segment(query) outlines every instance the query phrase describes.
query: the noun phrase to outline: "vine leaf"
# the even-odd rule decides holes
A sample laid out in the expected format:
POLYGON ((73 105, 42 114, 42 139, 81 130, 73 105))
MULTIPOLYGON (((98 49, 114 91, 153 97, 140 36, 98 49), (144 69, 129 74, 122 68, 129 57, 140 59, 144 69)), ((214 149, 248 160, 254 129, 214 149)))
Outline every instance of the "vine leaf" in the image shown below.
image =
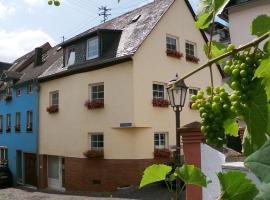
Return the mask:
POLYGON ((239 126, 236 120, 237 119, 233 119, 229 118, 230 119, 225 120, 223 124, 224 130, 225 128, 225 133, 228 135, 236 137, 240 136, 238 134, 239 126))
POLYGON ((254 185, 250 179, 246 178, 246 174, 242 172, 238 171, 231 171, 227 173, 219 173, 218 176, 220 182, 221 188, 221 195, 220 200, 253 200, 256 195, 258 194, 258 190, 255 185, 254 185))
POLYGON ((269 106, 267 100, 267 96, 262 85, 261 84, 261 80, 254 80, 253 84, 250 90, 252 91, 252 97, 248 100, 247 105, 248 109, 244 110, 243 115, 244 120, 247 124, 247 129, 248 131, 246 132, 244 140, 246 140, 244 143, 244 151, 245 155, 249 155, 260 148, 262 146, 263 146, 267 139, 266 133, 268 132, 269 122, 269 106), (251 151, 247 151, 247 147, 249 150, 253 150, 251 151))
POLYGON ((270 17, 266 15, 261 15, 257 17, 253 20, 253 21, 251 25, 250 30, 252 34, 252 35, 261 36, 266 33, 270 31, 270 17))
POLYGON ((166 175, 172 170, 172 167, 166 165, 160 164, 159 165, 155 164, 145 169, 143 177, 140 184, 140 188, 141 188, 152 183, 158 182, 166 179, 166 175))
POLYGON ((270 41, 268 40, 264 45, 263 49, 266 53, 270 53, 270 41))
POLYGON ((270 156, 269 158, 270 150, 270 140, 268 140, 268 142, 262 147, 257 151, 248 157, 245 161, 245 166, 251 170, 262 182, 266 183, 270 183, 270 156))
MULTIPOLYGON (((211 44, 211 53, 210 57, 207 58, 212 59, 217 57, 225 53, 226 51, 227 46, 224 44, 214 41, 212 41, 211 44)), ((208 44, 205 44, 204 47, 205 54, 208 56, 209 46, 209 41, 208 44)), ((219 64, 223 64, 224 63, 224 59, 218 61, 219 64)))
POLYGON ((204 14, 201 15, 195 23, 195 27, 198 29, 204 29, 208 28, 212 21, 214 13, 213 14, 213 10, 212 12, 208 12, 204 14))
POLYGON ((186 184, 190 184, 205 187, 208 185, 209 181, 208 181, 206 176, 201 172, 201 170, 193 165, 184 165, 181 167, 176 169, 175 173, 177 174, 177 178, 178 177, 186 184))
POLYGON ((266 184, 267 183, 263 183, 260 188, 259 193, 255 198, 254 200, 270 200, 270 183, 266 184))

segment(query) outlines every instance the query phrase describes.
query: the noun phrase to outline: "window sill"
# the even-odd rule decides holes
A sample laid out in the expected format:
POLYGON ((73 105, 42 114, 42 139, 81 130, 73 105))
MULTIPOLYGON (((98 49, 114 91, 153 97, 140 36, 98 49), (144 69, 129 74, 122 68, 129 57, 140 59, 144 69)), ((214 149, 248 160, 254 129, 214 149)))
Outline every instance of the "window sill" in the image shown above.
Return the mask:
POLYGON ((183 54, 177 51, 167 49, 166 52, 167 56, 172 57, 177 59, 181 59, 183 56, 183 54))
POLYGON ((90 101, 92 100, 87 100, 84 105, 90 110, 95 109, 99 109, 104 108, 104 100, 94 100, 90 101))
POLYGON ((187 62, 191 62, 197 64, 198 64, 200 60, 198 60, 200 59, 194 56, 186 55, 186 60, 187 62))
POLYGON ((59 111, 59 106, 57 105, 53 105, 51 106, 46 109, 49 114, 52 114, 60 112, 59 111))
POLYGON ((83 154, 86 158, 91 159, 104 159, 104 150, 88 150, 83 153, 83 154))
POLYGON ((172 154, 172 152, 168 149, 155 149, 154 152, 154 158, 171 158, 172 154))
POLYGON ((152 101, 153 107, 160 107, 165 108, 169 107, 170 103, 168 100, 164 99, 153 99, 152 101))

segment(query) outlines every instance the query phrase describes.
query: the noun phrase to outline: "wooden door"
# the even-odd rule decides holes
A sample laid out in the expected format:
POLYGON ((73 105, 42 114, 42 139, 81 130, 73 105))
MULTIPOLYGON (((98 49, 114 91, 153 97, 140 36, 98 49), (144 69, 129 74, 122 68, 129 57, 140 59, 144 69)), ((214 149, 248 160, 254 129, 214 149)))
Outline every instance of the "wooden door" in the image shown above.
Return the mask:
POLYGON ((33 186, 37 186, 37 180, 36 163, 36 156, 35 154, 25 153, 24 152, 25 164, 25 184, 31 185, 33 186))

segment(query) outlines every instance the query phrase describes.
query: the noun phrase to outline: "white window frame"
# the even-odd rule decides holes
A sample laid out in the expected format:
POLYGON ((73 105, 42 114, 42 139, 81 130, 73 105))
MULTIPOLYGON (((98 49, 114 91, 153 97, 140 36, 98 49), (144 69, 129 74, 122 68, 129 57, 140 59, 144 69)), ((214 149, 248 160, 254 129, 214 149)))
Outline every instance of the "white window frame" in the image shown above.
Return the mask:
POLYGON ((17 97, 21 96, 21 90, 22 89, 18 88, 16 90, 16 95, 17 97))
POLYGON ((197 92, 201 89, 197 87, 189 87, 188 91, 189 95, 189 96, 190 101, 192 101, 191 97, 194 95, 197 95, 194 93, 189 92, 192 90, 195 91, 196 89, 197 93, 199 93, 197 92))
POLYGON ((21 113, 20 112, 16 112, 15 115, 15 126, 19 126, 20 128, 21 124, 21 113))
POLYGON ((29 127, 33 128, 33 111, 32 110, 28 110, 26 114, 27 115, 26 118, 26 123, 27 127, 29 127))
POLYGON ((168 143, 169 139, 169 135, 168 132, 165 132, 161 131, 159 132, 155 132, 154 135, 154 148, 157 149, 165 149, 169 148, 169 141, 168 143), (164 144, 165 145, 161 145, 161 140, 160 142, 161 138, 161 135, 164 135, 164 141, 165 139, 164 144), (157 142, 156 137, 156 135, 158 135, 158 139, 159 145, 156 145, 156 140, 157 142))
POLYGON ((8 149, 8 148, 4 146, 0 146, 0 160, 8 160, 8 151, 7 153, 8 149))
POLYGON ((195 42, 187 41, 185 43, 185 51, 186 55, 197 57, 197 44, 195 42), (192 55, 187 53, 187 49, 186 44, 193 45, 194 47, 194 55, 192 55))
POLYGON ((0 115, 0 128, 3 132, 3 115, 0 115))
MULTIPOLYGON (((89 99, 93 101, 94 100, 99 100, 104 101, 105 97, 105 86, 103 82, 98 83, 90 84, 89 85, 89 99), (103 86, 103 98, 93 98, 93 87, 100 87, 98 86, 103 86)), ((101 91, 97 91, 99 92, 94 92, 98 94, 99 93, 101 93, 101 91)))
POLYGON ((67 48, 67 52, 66 57, 65 66, 67 66, 67 67, 75 64, 76 58, 76 52, 74 46, 70 46, 72 47, 67 48), (74 63, 69 64, 69 62, 70 56, 73 51, 74 53, 74 57, 75 55, 74 62, 74 63))
POLYGON ((153 82, 152 87, 152 93, 153 99, 167 99, 166 88, 167 85, 165 83, 157 82, 153 82), (163 92, 163 98, 159 97, 154 97, 154 91, 158 92, 159 93, 161 92, 158 90, 154 90, 154 85, 162 85, 164 87, 163 92))
POLYGON ((6 128, 9 127, 11 128, 11 115, 12 114, 8 113, 6 115, 6 128))
POLYGON ((99 37, 97 36, 95 37, 93 37, 87 40, 86 55, 86 60, 89 60, 94 59, 99 57, 99 37), (89 51, 88 53, 89 49, 89 43, 92 41, 97 41, 97 54, 93 55, 94 56, 89 56, 89 51))
POLYGON ((49 93, 50 106, 59 106, 59 91, 57 90, 55 91, 53 91, 49 93), (56 95, 54 94, 58 94, 57 104, 54 104, 53 99, 53 95, 56 95))
POLYGON ((32 94, 33 90, 33 88, 32 84, 31 84, 27 86, 27 94, 32 94))
POLYGON ((89 144, 89 149, 91 150, 100 151, 104 150, 104 135, 102 132, 97 132, 95 133, 88 133, 89 142, 88 146, 89 144), (101 141, 98 140, 94 142, 98 144, 102 142, 103 146, 103 147, 93 147, 93 140, 92 140, 93 138, 91 137, 96 136, 101 136, 101 135, 103 136, 103 140, 102 141, 100 140, 101 141))
POLYGON ((167 38, 175 39, 176 41, 176 50, 174 51, 179 51, 180 48, 179 43, 179 38, 175 36, 168 34, 166 36, 166 48, 167 50, 171 50, 173 49, 168 49, 167 45, 168 43, 167 42, 167 38))

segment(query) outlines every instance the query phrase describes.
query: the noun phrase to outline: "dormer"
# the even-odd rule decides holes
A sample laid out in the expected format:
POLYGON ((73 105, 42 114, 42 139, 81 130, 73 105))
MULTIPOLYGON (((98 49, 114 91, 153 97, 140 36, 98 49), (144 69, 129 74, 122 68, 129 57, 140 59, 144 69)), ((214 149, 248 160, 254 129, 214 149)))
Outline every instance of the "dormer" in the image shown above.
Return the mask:
POLYGON ((122 31, 120 30, 103 29, 99 29, 90 33, 80 37, 80 35, 63 43, 62 46, 64 50, 64 67, 74 68, 78 65, 84 64, 101 61, 107 59, 116 57, 118 47, 122 31))

